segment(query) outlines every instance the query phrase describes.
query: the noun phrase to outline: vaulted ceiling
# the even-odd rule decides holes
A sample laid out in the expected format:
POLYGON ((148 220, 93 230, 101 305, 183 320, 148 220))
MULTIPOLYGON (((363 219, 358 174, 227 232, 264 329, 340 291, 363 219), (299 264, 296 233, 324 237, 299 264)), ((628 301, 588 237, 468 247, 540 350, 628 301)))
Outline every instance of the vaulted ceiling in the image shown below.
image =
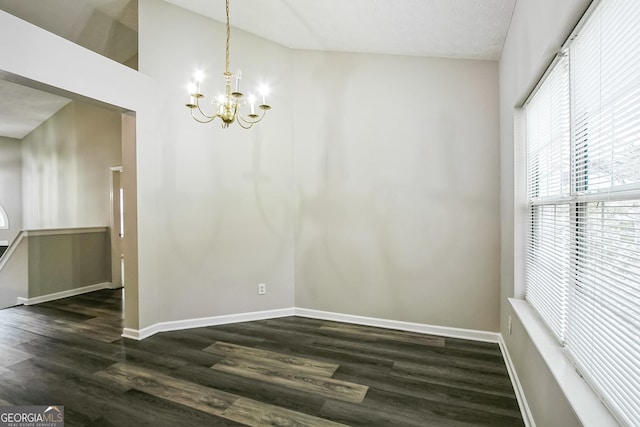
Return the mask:
MULTIPOLYGON (((230 10, 232 26, 294 49, 337 51, 489 60, 498 60, 500 56, 516 0, 243 0, 231 0, 230 10)), ((0 9, 126 65, 137 68, 138 1, 131 0, 0 0, 0 9)), ((0 136, 22 138, 70 100, 0 80, 0 136)), ((225 0, 165 0, 176 5, 219 21, 225 22, 225 0)))

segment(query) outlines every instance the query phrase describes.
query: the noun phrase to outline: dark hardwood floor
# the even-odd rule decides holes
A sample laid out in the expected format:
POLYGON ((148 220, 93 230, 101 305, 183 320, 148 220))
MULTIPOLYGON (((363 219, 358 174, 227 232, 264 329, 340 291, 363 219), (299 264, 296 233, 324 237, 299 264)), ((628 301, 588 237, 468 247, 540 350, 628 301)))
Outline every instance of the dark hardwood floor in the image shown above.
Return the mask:
POLYGON ((295 317, 250 322, 158 334, 140 342, 121 338, 122 291, 105 290, 33 306, 23 306, 0 310, 0 405, 64 405, 66 426, 240 426, 342 426, 524 426, 498 345, 295 317))

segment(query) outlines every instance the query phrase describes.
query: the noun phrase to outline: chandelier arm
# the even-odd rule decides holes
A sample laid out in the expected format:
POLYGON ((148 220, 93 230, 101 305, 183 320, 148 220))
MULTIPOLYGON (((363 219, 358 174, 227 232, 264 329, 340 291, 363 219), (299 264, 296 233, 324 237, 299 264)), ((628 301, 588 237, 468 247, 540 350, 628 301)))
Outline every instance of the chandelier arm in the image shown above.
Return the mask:
POLYGON ((192 108, 191 111, 191 115, 194 120, 200 123, 209 123, 215 119, 215 118, 219 116, 216 115, 212 116, 202 115, 207 118, 203 120, 195 116, 195 115, 192 108))
POLYGON ((237 119, 247 124, 251 124, 252 125, 259 122, 264 118, 265 114, 264 112, 262 115, 257 118, 253 120, 246 118, 239 114, 238 113, 237 119))
MULTIPOLYGON (((196 98, 196 102, 195 104, 197 109, 202 116, 210 120, 204 123, 207 123, 219 116, 219 114, 217 113, 210 115, 206 114, 201 108, 199 104, 199 102, 196 98)), ((192 112, 192 117, 193 115, 193 110, 192 112)))
POLYGON ((244 129, 250 129, 252 127, 254 123, 250 123, 246 125, 244 123, 243 125, 243 120, 239 119, 237 121, 238 125, 244 129))

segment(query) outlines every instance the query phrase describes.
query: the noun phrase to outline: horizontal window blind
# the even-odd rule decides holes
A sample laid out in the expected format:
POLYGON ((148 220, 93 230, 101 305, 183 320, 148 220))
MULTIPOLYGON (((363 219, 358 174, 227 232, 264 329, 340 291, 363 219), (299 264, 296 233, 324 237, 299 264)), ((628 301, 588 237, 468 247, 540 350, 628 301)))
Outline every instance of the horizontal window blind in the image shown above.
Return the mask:
POLYGON ((640 193, 633 194, 640 186, 640 24, 640 3, 636 0, 603 0, 570 45, 571 65, 571 105, 573 128, 573 177, 576 196, 590 194, 589 202, 577 203, 572 221, 575 234, 572 244, 572 262, 570 294, 567 317, 566 348, 583 375, 603 397, 605 402, 623 423, 640 426, 640 193), (631 192, 628 197, 611 201, 611 195, 623 190, 631 192))
POLYGON ((577 163, 574 170, 575 190, 585 193, 603 191, 613 191, 640 188, 640 24, 640 3, 636 0, 603 0, 570 46, 571 54, 572 118, 573 122, 574 154, 577 163))
POLYGON ((569 277, 568 271, 570 248, 570 208, 568 204, 551 205, 531 205, 530 210, 530 232, 528 238, 528 247, 526 263, 527 284, 526 289, 526 298, 536 309, 558 339, 564 341, 566 318, 566 311, 569 277))
POLYGON ((529 223, 526 269, 526 297, 566 349, 578 369, 623 425, 640 425, 640 24, 640 0, 602 0, 566 47, 568 56, 557 61, 526 106, 528 171, 529 223))
POLYGON ((568 287, 569 238, 570 232, 570 206, 561 202, 570 195, 570 124, 568 60, 561 56, 526 108, 527 151, 528 161, 528 191, 530 203, 529 209, 530 223, 526 264, 526 298, 536 309, 559 340, 564 341, 568 287))
POLYGON ((526 108, 527 136, 529 165, 528 170, 528 182, 529 200, 538 201, 548 198, 553 199, 570 194, 570 125, 568 61, 566 57, 561 57, 557 63, 526 108))
POLYGON ((640 200, 614 202, 598 202, 579 204, 572 226, 576 231, 576 238, 571 247, 575 268, 571 277, 566 344, 567 350, 575 361, 584 377, 607 399, 607 404, 615 408, 630 425, 640 425, 640 200))

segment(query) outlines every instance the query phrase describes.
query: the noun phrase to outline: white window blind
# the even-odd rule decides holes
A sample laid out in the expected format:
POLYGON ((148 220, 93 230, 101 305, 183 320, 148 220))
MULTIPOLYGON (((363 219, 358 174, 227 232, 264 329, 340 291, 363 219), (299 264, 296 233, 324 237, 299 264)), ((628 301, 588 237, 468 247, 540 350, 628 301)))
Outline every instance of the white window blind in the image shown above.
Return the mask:
POLYGON ((640 177, 640 3, 636 0, 603 0, 598 8, 586 23, 570 46, 571 56, 572 116, 576 163, 574 171, 576 191, 587 193, 606 191, 615 191, 639 188, 640 177))
POLYGON ((570 208, 568 204, 531 205, 530 210, 531 228, 529 238, 529 248, 526 262, 527 276, 526 298, 537 310, 546 322, 558 340, 563 341, 566 328, 566 309, 568 294, 569 272, 568 268, 569 260, 570 208))
POLYGON ((640 0, 602 0, 567 46, 568 57, 557 61, 526 107, 529 205, 530 222, 526 266, 526 296, 565 347, 579 371, 623 425, 640 425, 640 24, 640 0))
POLYGON ((528 154, 529 163, 528 174, 529 199, 538 202, 546 199, 557 200, 561 197, 570 195, 570 125, 568 61, 566 57, 560 57, 553 69, 548 75, 526 109, 528 154))
POLYGON ((529 249, 527 253, 526 266, 527 281, 526 298, 538 311, 560 341, 564 340, 568 286, 569 241, 570 229, 570 205, 561 201, 570 197, 571 189, 569 84, 568 61, 566 57, 560 57, 526 108, 528 172, 528 182, 530 226, 528 240, 529 249))

